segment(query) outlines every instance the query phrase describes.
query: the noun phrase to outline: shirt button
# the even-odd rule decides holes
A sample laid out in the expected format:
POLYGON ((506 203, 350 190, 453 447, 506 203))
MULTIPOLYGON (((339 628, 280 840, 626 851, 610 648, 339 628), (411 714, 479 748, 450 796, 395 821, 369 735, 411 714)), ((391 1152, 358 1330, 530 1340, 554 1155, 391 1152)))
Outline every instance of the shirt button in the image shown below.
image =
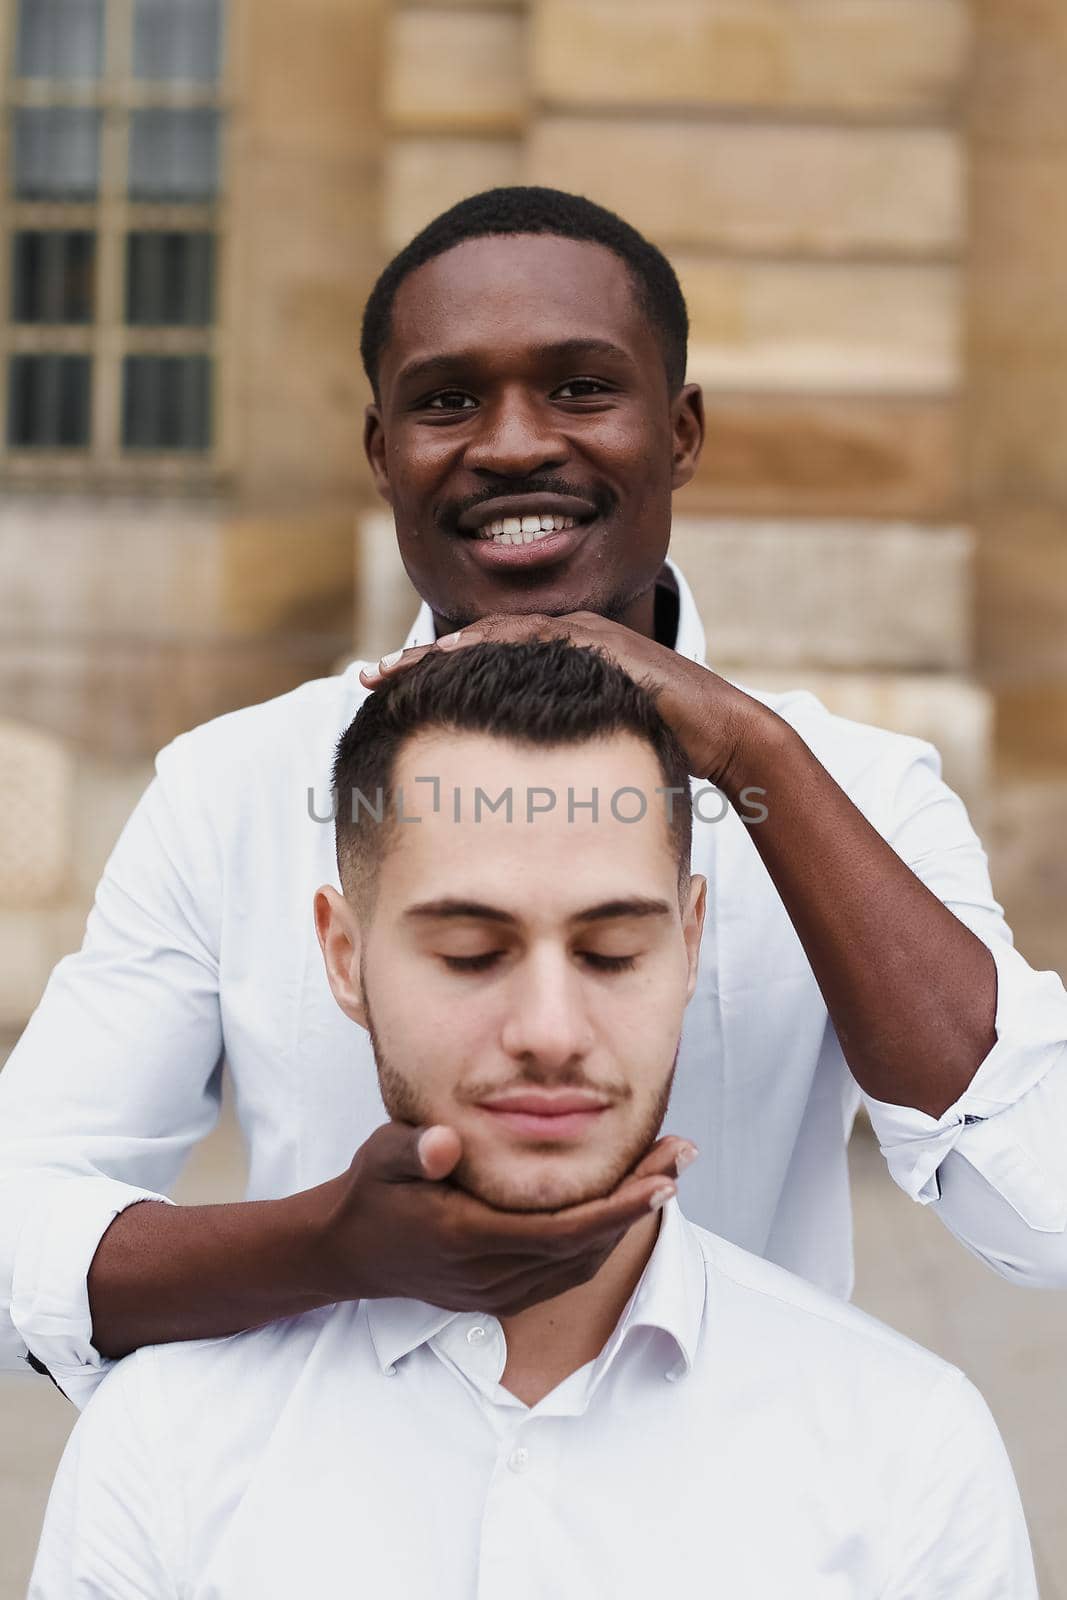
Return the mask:
POLYGON ((397 1375, 397 1367, 391 1364, 384 1369, 384 1375, 391 1377, 397 1375))
POLYGON ((468 1329, 466 1336, 467 1342, 471 1345, 476 1345, 481 1343, 486 1337, 486 1330, 484 1326, 480 1325, 475 1325, 468 1329))
POLYGON ((526 1470, 529 1460, 529 1453, 526 1448, 520 1446, 513 1450, 508 1459, 508 1466, 513 1472, 520 1473, 526 1470))
POLYGON ((684 1363, 681 1363, 665 1371, 664 1376, 667 1381, 672 1383, 678 1380, 684 1375, 685 1369, 684 1363))

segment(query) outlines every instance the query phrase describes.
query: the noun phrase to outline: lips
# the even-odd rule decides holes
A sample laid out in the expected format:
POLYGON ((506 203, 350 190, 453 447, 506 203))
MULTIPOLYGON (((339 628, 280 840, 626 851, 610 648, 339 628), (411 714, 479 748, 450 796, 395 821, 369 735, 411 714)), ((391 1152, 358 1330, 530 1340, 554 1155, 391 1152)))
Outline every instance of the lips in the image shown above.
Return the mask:
POLYGON ((462 534, 475 535, 488 524, 506 519, 521 519, 525 517, 553 517, 572 520, 577 523, 589 521, 598 513, 595 503, 576 496, 545 493, 533 495, 498 496, 466 511, 459 517, 457 526, 462 534))
POLYGON ((548 1095, 528 1092, 482 1103, 480 1109, 492 1117, 497 1127, 540 1141, 571 1140, 584 1136, 608 1108, 608 1104, 598 1097, 587 1092, 565 1091, 548 1095))
POLYGON ((560 1091, 524 1091, 493 1098, 480 1102, 485 1109, 515 1111, 548 1116, 565 1114, 572 1112, 604 1109, 607 1103, 603 1098, 590 1091, 564 1090, 560 1091))

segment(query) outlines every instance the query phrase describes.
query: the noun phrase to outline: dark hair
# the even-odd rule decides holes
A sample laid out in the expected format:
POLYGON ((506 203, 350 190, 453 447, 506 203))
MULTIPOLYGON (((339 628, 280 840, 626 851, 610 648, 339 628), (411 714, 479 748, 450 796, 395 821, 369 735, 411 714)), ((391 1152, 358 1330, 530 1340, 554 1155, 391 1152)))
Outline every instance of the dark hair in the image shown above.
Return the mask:
POLYGON ((417 734, 434 728, 459 733, 485 733, 529 747, 576 745, 607 735, 629 733, 649 744, 657 759, 665 788, 681 792, 664 799, 664 817, 677 853, 680 897, 689 884, 692 829, 688 762, 676 738, 657 710, 653 695, 597 649, 557 639, 522 643, 483 643, 448 652, 435 652, 370 694, 338 742, 333 769, 333 796, 338 866, 342 883, 369 916, 375 899, 378 870, 397 823, 393 776, 402 747, 417 734))
POLYGON ((377 398, 381 356, 389 337, 393 303, 400 284, 415 269, 466 240, 495 235, 546 234, 600 244, 618 256, 629 269, 639 303, 659 337, 670 390, 674 394, 685 380, 689 315, 675 271, 661 251, 616 214, 584 197, 545 187, 517 186, 496 188, 465 198, 430 222, 384 268, 368 298, 362 322, 361 353, 366 374, 377 398))

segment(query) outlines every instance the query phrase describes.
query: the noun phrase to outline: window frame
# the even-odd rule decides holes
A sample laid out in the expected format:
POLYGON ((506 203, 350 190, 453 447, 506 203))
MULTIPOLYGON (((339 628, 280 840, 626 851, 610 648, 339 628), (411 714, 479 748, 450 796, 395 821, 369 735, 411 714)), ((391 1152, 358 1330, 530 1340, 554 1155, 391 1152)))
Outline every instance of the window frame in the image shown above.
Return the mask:
POLYGON ((234 258, 230 221, 234 141, 233 57, 238 31, 238 0, 224 2, 219 80, 214 83, 132 78, 134 0, 105 0, 103 69, 99 80, 14 79, 18 0, 0 0, 0 81, 4 106, 0 123, 0 170, 4 187, 0 213, 0 339, 0 483, 13 488, 79 486, 215 490, 227 487, 234 470, 230 373, 234 258), (221 128, 219 182, 216 198, 208 203, 131 202, 126 189, 130 111, 155 107, 178 110, 204 108, 218 110, 221 128), (137 231, 210 232, 215 240, 214 321, 207 327, 140 327, 125 324, 127 234, 137 231), (206 451, 125 449, 122 442, 123 374, 126 355, 195 355, 210 358, 212 443, 206 451), (19 106, 52 107, 67 104, 101 110, 100 185, 95 202, 23 201, 13 195, 11 112, 19 106), (17 324, 12 321, 12 263, 15 233, 31 229, 88 230, 96 235, 95 314, 86 324, 17 324), (16 354, 86 354, 92 357, 89 446, 85 449, 11 446, 8 442, 9 357, 16 354))

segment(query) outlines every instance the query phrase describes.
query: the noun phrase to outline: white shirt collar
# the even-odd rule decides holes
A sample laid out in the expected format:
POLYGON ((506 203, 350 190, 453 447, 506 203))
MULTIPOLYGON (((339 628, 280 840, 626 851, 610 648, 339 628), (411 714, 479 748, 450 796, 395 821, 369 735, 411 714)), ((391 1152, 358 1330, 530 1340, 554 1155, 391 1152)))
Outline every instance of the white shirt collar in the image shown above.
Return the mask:
MULTIPOLYGON (((685 1373, 691 1370, 696 1356, 705 1307, 706 1271, 704 1256, 696 1232, 683 1215, 675 1198, 665 1207, 657 1240, 642 1277, 595 1364, 594 1380, 611 1365, 628 1334, 635 1328, 652 1327, 669 1334, 677 1345, 685 1373)), ((383 1298, 367 1302, 367 1322, 376 1357, 382 1371, 387 1374, 400 1360, 444 1330, 451 1322, 467 1314, 448 1311, 413 1299, 383 1298)))
MULTIPOLYGON (((668 558, 665 564, 673 574, 678 587, 679 617, 675 648, 677 653, 699 664, 704 664, 706 647, 704 630, 694 599, 687 583, 678 566, 668 558)), ((431 643, 435 637, 433 618, 429 606, 423 602, 403 646, 404 649, 431 643)))

